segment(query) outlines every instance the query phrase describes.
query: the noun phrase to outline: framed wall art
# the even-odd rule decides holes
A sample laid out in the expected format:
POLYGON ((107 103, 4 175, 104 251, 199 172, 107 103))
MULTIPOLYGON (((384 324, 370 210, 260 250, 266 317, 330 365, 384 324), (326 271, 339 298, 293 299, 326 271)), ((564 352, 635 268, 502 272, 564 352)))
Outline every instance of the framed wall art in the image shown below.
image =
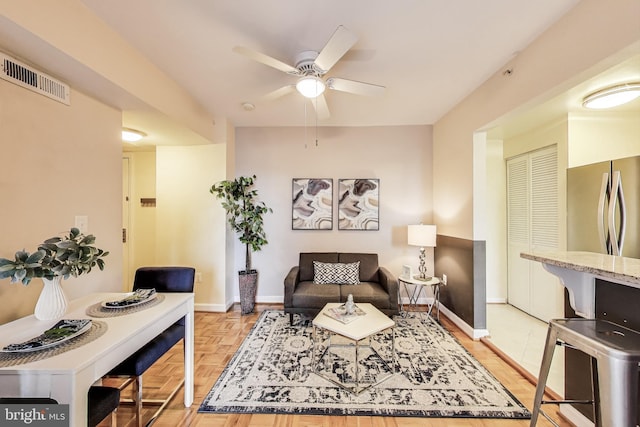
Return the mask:
POLYGON ((327 178, 294 178, 292 181, 292 230, 329 230, 333 229, 333 179, 327 178))
POLYGON ((372 231, 379 230, 379 179, 339 179, 338 198, 338 230, 367 230, 372 231))

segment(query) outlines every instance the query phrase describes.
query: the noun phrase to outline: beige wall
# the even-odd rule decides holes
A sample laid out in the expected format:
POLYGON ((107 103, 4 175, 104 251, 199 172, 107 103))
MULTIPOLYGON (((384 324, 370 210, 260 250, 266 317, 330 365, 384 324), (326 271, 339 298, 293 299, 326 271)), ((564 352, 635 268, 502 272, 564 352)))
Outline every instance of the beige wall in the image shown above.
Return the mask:
MULTIPOLYGON (((0 223, 0 257, 13 257, 15 251, 23 249, 33 251, 42 240, 68 231, 75 224, 75 215, 87 215, 89 220, 88 232, 96 236, 98 246, 109 251, 104 272, 97 270, 88 275, 63 281, 63 287, 68 297, 73 298, 96 291, 119 291, 122 279, 121 214, 121 113, 73 90, 71 94, 71 106, 64 105, 0 79, 0 144, 3 161, 0 170, 0 196, 2 200, 2 219, 0 223)), ((34 280, 27 288, 20 284, 11 284, 8 279, 0 281, 0 299, 4 302, 0 313, 0 324, 32 313, 42 285, 40 280, 34 280)))
POLYGON ((612 65, 610 59, 640 40, 640 28, 637 18, 640 14, 640 2, 633 0, 621 0, 614 3, 597 0, 584 0, 568 13, 503 68, 513 68, 513 73, 505 77, 501 69, 437 122, 434 126, 434 202, 436 222, 443 234, 469 239, 475 239, 473 224, 473 151, 472 146, 474 132, 509 114, 525 110, 530 106, 549 99, 591 76, 595 75, 612 65), (610 31, 613 24, 616 31, 610 31))
MULTIPOLYGON (((358 128, 324 127, 319 129, 318 146, 314 145, 315 129, 293 128, 240 128, 236 130, 236 175, 256 175, 260 198, 275 212, 266 216, 265 225, 269 244, 253 256, 253 264, 260 274, 258 294, 258 301, 283 301, 283 279, 291 267, 297 264, 299 251, 353 251, 378 253, 380 262, 397 275, 401 272, 402 264, 410 264, 417 270, 418 248, 408 246, 406 242, 406 225, 423 222, 432 224, 432 147, 430 126, 404 126, 400 127, 362 127, 358 128), (346 231, 337 229, 337 207, 336 190, 339 178, 380 178, 380 231, 346 231), (334 227, 331 231, 291 230, 292 178, 332 178, 334 186, 334 227)), ((235 239, 235 270, 243 269, 244 257, 243 248, 235 239)), ((428 271, 433 272, 432 250, 428 250, 428 271)), ((237 284, 233 289, 237 295, 237 284)))
POLYGON ((158 147, 156 155, 156 191, 157 195, 155 265, 182 265, 195 267, 197 274, 195 288, 196 310, 225 311, 232 296, 225 295, 225 223, 224 212, 209 190, 214 183, 225 179, 226 144, 211 144, 202 146, 166 147, 158 147))
POLYGON ((487 242, 486 251, 487 255, 486 284, 486 294, 487 302, 507 302, 507 267, 506 262, 507 254, 506 241, 507 237, 506 192, 506 171, 503 153, 503 140, 487 140, 486 161, 487 188, 493 191, 487 191, 486 215, 487 221, 486 227, 487 231, 486 236, 487 242))
MULTIPOLYGON (((533 151, 538 150, 553 145, 557 145, 558 153, 562 152, 566 153, 568 149, 568 123, 566 115, 553 122, 549 123, 542 123, 525 133, 513 136, 505 139, 503 151, 505 160, 533 151)), ((559 168, 564 169, 567 164, 560 164, 559 168)))
POLYGON ((569 114, 569 135, 568 139, 569 149, 569 168, 608 160, 640 155, 640 113, 615 113, 600 112, 600 114, 569 114))
MULTIPOLYGON (((637 18, 640 14, 640 2, 633 0, 622 0, 614 2, 603 2, 599 0, 583 0, 486 81, 435 123, 433 134, 433 195, 434 219, 441 234, 480 243, 484 241, 486 229, 479 218, 488 204, 491 190, 473 183, 478 176, 477 166, 486 163, 486 148, 473 146, 477 134, 555 97, 637 53, 640 42, 640 28, 637 18), (510 74, 503 74, 504 69, 512 69, 510 74)), ((490 254, 482 265, 476 265, 467 274, 473 278, 473 301, 464 309, 476 314, 472 328, 482 328, 485 324, 483 317, 486 301, 487 262, 492 262, 490 254)), ((453 282, 445 291, 445 300, 463 299, 457 292, 468 293, 467 288, 458 290, 453 282)), ((482 253, 478 252, 478 259, 482 258, 482 253)), ((558 184, 564 187, 564 180, 558 184)), ((558 154, 567 156, 566 152, 558 154)))
POLYGON ((35 36, 37 42, 46 41, 47 46, 64 53, 65 57, 72 58, 85 66, 83 79, 95 79, 92 84, 113 86, 114 91, 123 90, 143 101, 137 108, 127 111, 125 119, 134 119, 141 125, 152 117, 159 121, 154 125, 168 128, 174 121, 182 126, 180 134, 193 139, 194 143, 206 143, 214 136, 209 114, 183 89, 94 14, 79 0, 66 0, 62 3, 36 0, 23 0, 18 2, 10 0, 0 0, 0 8, 2 15, 26 32, 29 41, 33 42, 31 35, 35 36))

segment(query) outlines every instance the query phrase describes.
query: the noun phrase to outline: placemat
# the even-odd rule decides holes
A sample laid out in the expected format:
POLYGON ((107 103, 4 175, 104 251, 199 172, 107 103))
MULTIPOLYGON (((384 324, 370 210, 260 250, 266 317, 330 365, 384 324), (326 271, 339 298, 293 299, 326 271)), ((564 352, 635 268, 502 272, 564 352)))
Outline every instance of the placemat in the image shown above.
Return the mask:
POLYGON ((106 308, 102 307, 102 302, 97 303, 90 306, 86 309, 86 315, 97 318, 104 318, 122 316, 137 312, 154 306, 160 303, 164 300, 165 296, 158 293, 156 297, 149 301, 135 306, 119 308, 106 308))
POLYGON ((108 327, 107 322, 92 320, 92 326, 88 331, 80 335, 62 343, 56 346, 41 350, 31 352, 15 353, 0 353, 0 367, 8 367, 43 360, 66 352, 79 347, 93 341, 101 336, 107 331, 108 327))

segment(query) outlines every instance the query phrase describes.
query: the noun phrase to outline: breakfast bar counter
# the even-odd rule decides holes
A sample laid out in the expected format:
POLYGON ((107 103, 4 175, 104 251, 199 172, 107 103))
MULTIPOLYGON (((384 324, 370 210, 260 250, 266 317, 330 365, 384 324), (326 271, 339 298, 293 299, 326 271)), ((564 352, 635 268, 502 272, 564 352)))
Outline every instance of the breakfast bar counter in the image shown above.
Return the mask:
MULTIPOLYGON (((637 308, 640 300, 640 259, 585 252, 572 251, 564 252, 559 251, 553 252, 534 251, 520 254, 522 258, 542 263, 545 270, 557 276, 568 291, 569 304, 565 306, 565 317, 569 318, 577 316, 609 322, 636 331, 640 331, 640 312, 637 308), (569 309, 569 305, 575 312, 575 316, 569 309)), ((565 365, 565 383, 564 398, 576 400, 591 400, 592 368, 590 356, 582 351, 564 347, 565 365)), ((577 425, 593 419, 592 408, 587 405, 561 405, 560 412, 577 425), (585 418, 579 418, 581 413, 585 418)), ((640 415, 637 423, 632 425, 640 424, 640 415)))
POLYGON ((586 318, 595 318, 595 279, 601 279, 611 283, 640 289, 640 259, 622 257, 596 253, 575 251, 534 251, 521 253, 521 257, 529 260, 541 262, 546 270, 560 278, 563 285, 568 289, 570 304, 577 314, 586 318))

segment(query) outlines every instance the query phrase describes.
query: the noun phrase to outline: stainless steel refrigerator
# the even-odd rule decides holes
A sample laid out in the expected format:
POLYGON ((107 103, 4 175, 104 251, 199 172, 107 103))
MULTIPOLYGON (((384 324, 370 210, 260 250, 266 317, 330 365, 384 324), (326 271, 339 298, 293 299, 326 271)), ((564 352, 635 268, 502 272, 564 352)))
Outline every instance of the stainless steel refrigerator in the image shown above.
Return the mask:
POLYGON ((635 258, 640 258, 640 156, 609 161, 568 169, 567 180, 567 214, 568 250, 596 252, 635 258))
MULTIPOLYGON (((596 252, 640 259, 640 156, 628 158, 618 159, 569 169, 567 175, 567 212, 568 250, 596 252)), ((612 284, 596 278, 596 318, 608 320, 640 331, 640 289, 612 284)), ((591 399, 591 370, 590 359, 586 354, 565 347, 565 399, 591 399)), ((593 421, 592 409, 586 405, 574 405, 574 408, 593 421)), ((575 316, 565 295, 565 314, 569 317, 575 316)))

